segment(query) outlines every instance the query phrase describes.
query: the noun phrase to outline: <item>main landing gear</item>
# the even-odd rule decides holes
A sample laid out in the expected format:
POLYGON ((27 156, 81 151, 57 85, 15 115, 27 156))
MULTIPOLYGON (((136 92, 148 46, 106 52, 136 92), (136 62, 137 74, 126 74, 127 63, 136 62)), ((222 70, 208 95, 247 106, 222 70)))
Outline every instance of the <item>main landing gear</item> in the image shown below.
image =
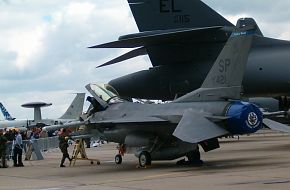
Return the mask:
MULTIPOLYGON (((150 153, 146 151, 142 151, 139 155, 139 166, 143 168, 147 166, 151 165, 151 161, 152 161, 150 153)), ((115 163, 117 164, 121 164, 122 162, 122 155, 123 157, 126 151, 126 148, 124 144, 119 144, 117 147, 117 148, 119 152, 115 157, 115 163)))
POLYGON ((176 165, 188 165, 197 166, 201 166, 203 165, 203 161, 200 159, 200 155, 199 148, 197 145, 197 148, 195 150, 191 151, 190 152, 186 154, 187 159, 188 159, 187 161, 184 159, 177 161, 176 165))
POLYGON ((152 162, 151 158, 150 153, 146 151, 142 151, 139 156, 139 166, 141 167, 145 167, 149 165, 151 165, 151 160, 152 162))

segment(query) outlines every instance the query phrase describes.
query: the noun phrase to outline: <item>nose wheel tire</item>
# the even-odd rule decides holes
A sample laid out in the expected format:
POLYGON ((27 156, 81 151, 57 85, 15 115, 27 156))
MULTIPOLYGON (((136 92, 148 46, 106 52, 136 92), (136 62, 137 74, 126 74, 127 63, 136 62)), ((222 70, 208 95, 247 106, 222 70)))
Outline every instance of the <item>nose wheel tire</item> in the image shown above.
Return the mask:
POLYGON ((140 167, 145 167, 149 165, 151 165, 151 157, 149 153, 145 151, 144 151, 140 153, 139 158, 139 163, 140 167))
POLYGON ((115 163, 117 164, 121 164, 122 162, 122 156, 119 154, 118 153, 115 157, 115 163))

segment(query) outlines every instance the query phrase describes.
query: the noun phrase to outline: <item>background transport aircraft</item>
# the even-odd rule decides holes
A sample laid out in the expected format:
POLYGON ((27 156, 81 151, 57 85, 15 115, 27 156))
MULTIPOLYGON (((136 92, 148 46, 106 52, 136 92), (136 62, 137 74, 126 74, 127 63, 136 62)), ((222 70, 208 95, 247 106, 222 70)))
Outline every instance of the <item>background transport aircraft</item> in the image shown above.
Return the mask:
MULTIPOLYGON (((77 93, 76 97, 74 99, 66 111, 60 118, 56 119, 42 119, 41 113, 41 109, 39 108, 52 105, 51 103, 36 102, 24 104, 21 106, 29 108, 34 108, 34 119, 32 120, 24 119, 20 119, 6 120, 0 121, 0 128, 9 128, 13 127, 18 128, 26 128, 38 126, 38 127, 42 127, 48 125, 62 124, 68 122, 78 120, 79 118, 82 114, 84 103, 85 93, 77 93)), ((4 106, 2 105, 4 109, 1 108, 2 113, 5 115, 8 113, 4 106)))
MULTIPOLYGON (((128 0, 132 12, 137 25, 140 32, 119 37, 119 40, 99 45, 93 46, 91 48, 134 48, 133 50, 100 66, 113 64, 138 56, 147 54, 151 61, 153 67, 149 69, 130 74, 110 81, 109 84, 117 90, 121 96, 147 99, 166 100, 172 100, 185 94, 199 87, 233 30, 234 26, 227 20, 200 0, 128 0)), ((290 83, 290 76, 289 72, 290 68, 290 42, 281 40, 264 37, 260 29, 257 28, 249 55, 246 71, 243 81, 244 91, 244 97, 273 97, 266 100, 269 103, 280 110, 288 110, 290 106, 290 83)), ((245 18, 241 23, 242 25, 253 22, 253 20, 245 18)))
POLYGON ((12 118, 12 117, 1 102, 0 103, 0 108, 3 115, 6 121, 7 120, 15 120, 15 118, 12 118))
POLYGON ((134 153, 139 159, 139 165, 142 167, 150 165, 152 160, 171 160, 186 156, 188 157, 190 163, 201 163, 198 145, 200 143, 206 152, 214 149, 219 148, 218 138, 226 135, 245 134, 253 133, 262 128, 264 124, 273 129, 290 132, 290 127, 264 118, 262 113, 256 105, 246 102, 241 101, 242 86, 242 82, 246 67, 249 52, 257 26, 255 23, 241 24, 245 20, 239 20, 236 28, 222 50, 200 88, 176 99, 170 103, 160 104, 147 104, 135 103, 123 100, 117 96, 106 86, 101 86, 94 84, 90 84, 86 86, 87 90, 91 93, 102 108, 97 111, 92 115, 88 117, 85 121, 65 124, 61 126, 49 126, 44 129, 49 130, 54 130, 60 127, 70 127, 87 124, 88 135, 94 133, 102 137, 111 142, 119 143, 119 154, 115 158, 115 163, 120 164, 124 153, 134 153))

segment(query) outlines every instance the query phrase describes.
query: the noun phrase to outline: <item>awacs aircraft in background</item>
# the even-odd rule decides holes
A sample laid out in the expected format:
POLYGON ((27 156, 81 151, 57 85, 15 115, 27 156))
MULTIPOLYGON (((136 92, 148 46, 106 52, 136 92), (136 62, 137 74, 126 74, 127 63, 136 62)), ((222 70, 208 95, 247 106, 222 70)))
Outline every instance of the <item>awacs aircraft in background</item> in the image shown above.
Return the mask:
MULTIPOLYGON (((42 119, 41 113, 41 109, 39 108, 52 105, 51 103, 37 102, 23 104, 22 107, 30 108, 34 108, 34 119, 32 120, 24 119, 20 119, 6 120, 0 121, 0 128, 8 128, 12 127, 19 128, 26 128, 38 126, 41 127, 48 125, 52 125, 61 124, 72 121, 74 121, 78 120, 82 113, 83 109, 85 94, 86 93, 78 93, 66 111, 60 118, 56 119, 42 119)), ((6 115, 8 113, 4 106, 2 105, 4 109, 1 108, 3 114, 6 115), (3 110, 7 112, 3 113, 3 110)))
POLYGON ((249 51, 253 41, 257 26, 253 24, 240 24, 240 20, 228 41, 221 52, 200 88, 176 99, 170 103, 160 104, 145 104, 129 102, 120 98, 107 88, 92 84, 85 86, 103 108, 99 111, 88 117, 85 121, 67 124, 60 126, 49 126, 45 128, 47 130, 56 129, 60 127, 72 127, 87 124, 88 134, 94 133, 102 137, 111 142, 119 143, 119 150, 120 154, 116 155, 115 162, 119 165, 122 161, 122 154, 127 153, 134 153, 139 159, 140 166, 150 165, 152 160, 170 160, 179 158, 184 156, 188 157, 190 163, 195 163, 200 160, 200 155, 197 144, 201 144, 205 151, 209 151, 219 147, 218 137, 239 134, 248 134, 253 133, 262 128, 263 123, 271 128, 283 131, 290 132, 290 128, 282 124, 264 118, 262 113, 257 106, 240 100, 242 91, 241 85, 246 67, 249 51))
MULTIPOLYGON (((153 67, 149 69, 130 74, 110 81, 109 84, 117 90, 122 97, 129 97, 160 100, 171 100, 187 93, 199 87, 233 30, 234 26, 227 20, 200 0, 128 0, 132 12, 137 25, 140 32, 119 37, 119 40, 95 46, 91 48, 134 48, 133 50, 98 67, 117 63, 138 56, 147 54, 151 61, 153 67)), ((281 110, 288 110, 290 106, 290 85, 290 76, 289 72, 290 68, 290 42, 281 40, 264 37, 259 28, 257 28, 250 51, 245 75, 243 80, 244 92, 244 97, 275 97, 266 101, 274 104, 281 110)), ((252 19, 245 18, 239 23, 243 25, 256 22, 252 19)))

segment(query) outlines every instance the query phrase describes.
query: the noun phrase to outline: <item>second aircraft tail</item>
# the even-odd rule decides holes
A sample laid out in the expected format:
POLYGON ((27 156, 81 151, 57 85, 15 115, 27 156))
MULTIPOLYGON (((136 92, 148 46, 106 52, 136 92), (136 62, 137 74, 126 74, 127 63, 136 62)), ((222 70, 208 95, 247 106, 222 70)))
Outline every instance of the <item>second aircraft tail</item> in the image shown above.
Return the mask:
POLYGON ((12 117, 1 102, 0 103, 0 108, 3 115, 5 119, 6 120, 14 120, 16 119, 12 117))
POLYGON ((59 119, 77 119, 82 114, 84 103, 85 93, 77 93, 77 95, 74 99, 70 106, 69 106, 67 110, 59 119))
POLYGON ((234 26, 229 21, 222 16, 200 0, 128 0, 129 5, 133 14, 135 20, 140 32, 147 31, 160 30, 182 28, 199 28, 213 26, 234 26))

